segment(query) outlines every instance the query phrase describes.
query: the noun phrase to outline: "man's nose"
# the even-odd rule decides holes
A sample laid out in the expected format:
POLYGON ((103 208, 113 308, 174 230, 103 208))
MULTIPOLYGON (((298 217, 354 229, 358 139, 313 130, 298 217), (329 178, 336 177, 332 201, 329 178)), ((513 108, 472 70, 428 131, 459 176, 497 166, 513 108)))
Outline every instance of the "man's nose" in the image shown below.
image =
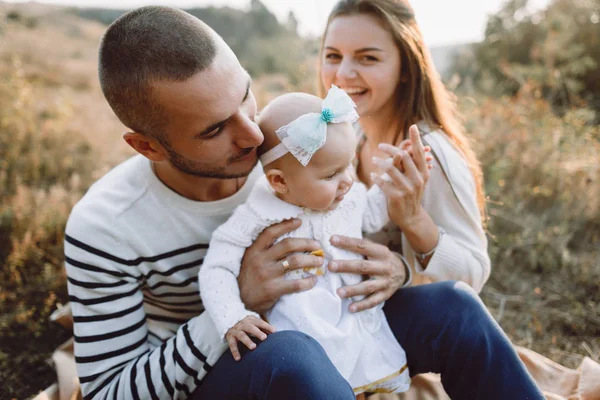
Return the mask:
POLYGON ((247 148, 254 148, 259 146, 264 141, 264 137, 261 131, 256 123, 249 117, 245 115, 240 115, 238 124, 236 127, 236 135, 235 144, 242 149, 247 148))

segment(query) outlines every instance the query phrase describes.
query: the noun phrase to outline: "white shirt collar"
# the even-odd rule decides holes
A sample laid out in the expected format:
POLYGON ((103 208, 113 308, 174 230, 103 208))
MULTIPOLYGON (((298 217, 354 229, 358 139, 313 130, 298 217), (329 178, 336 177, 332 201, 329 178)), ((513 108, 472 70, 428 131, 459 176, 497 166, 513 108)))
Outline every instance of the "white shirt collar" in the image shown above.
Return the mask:
POLYGON ((278 198, 273 191, 264 175, 259 178, 250 194, 247 202, 248 206, 264 220, 273 223, 280 222, 287 219, 296 218, 303 213, 303 208, 286 202, 278 198))

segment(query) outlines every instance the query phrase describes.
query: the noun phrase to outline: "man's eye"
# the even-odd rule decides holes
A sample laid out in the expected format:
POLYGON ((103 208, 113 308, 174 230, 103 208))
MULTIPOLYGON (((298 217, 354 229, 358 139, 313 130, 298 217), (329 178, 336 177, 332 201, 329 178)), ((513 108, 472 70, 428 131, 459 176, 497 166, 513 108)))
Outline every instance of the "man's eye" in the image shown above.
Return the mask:
POLYGON ((207 134, 202 138, 206 139, 209 139, 215 137, 223 131, 225 125, 224 124, 220 126, 207 134))

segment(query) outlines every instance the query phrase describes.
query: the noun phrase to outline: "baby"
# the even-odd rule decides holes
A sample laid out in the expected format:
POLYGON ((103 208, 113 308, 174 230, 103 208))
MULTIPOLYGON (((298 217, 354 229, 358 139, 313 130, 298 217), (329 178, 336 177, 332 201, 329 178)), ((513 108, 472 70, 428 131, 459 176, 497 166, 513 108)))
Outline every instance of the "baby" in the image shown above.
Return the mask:
MULTIPOLYGON (((344 378, 348 380, 356 394, 364 392, 401 392, 409 389, 410 381, 405 353, 397 342, 385 318, 381 305, 358 313, 350 313, 348 308, 353 299, 342 299, 335 293, 338 287, 357 284, 363 279, 362 275, 330 272, 326 270, 327 260, 341 260, 362 259, 360 255, 331 246, 330 239, 333 234, 361 238, 363 232, 378 232, 389 222, 386 197, 375 184, 368 192, 364 185, 354 181, 352 163, 355 153, 357 139, 351 123, 358 118, 354 103, 344 91, 333 85, 324 101, 309 94, 295 93, 283 95, 272 101, 260 114, 259 123, 265 139, 259 151, 265 174, 254 187, 246 203, 238 207, 229 220, 215 231, 199 274, 200 290, 205 308, 213 319, 221 337, 225 337, 235 358, 239 360, 238 340, 253 350, 255 346, 248 334, 262 339, 275 330, 298 330, 310 335, 320 343, 344 378), (320 242, 325 262, 321 268, 307 271, 295 270, 286 273, 286 279, 297 279, 308 274, 318 275, 317 283, 312 290, 282 296, 262 320, 259 315, 246 309, 240 297, 237 279, 244 252, 266 227, 290 218, 299 218, 303 223, 297 230, 281 237, 311 238, 320 242)), ((289 268, 288 261, 284 259, 281 267, 289 268)))

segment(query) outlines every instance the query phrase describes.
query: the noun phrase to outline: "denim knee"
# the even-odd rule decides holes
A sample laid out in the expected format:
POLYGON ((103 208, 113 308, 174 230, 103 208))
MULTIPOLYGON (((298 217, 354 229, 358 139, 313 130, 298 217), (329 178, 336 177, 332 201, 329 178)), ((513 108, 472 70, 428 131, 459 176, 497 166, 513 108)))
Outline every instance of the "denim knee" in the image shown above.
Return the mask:
POLYGON ((308 398, 318 400, 324 399, 331 400, 346 400, 355 398, 352 390, 348 383, 339 373, 320 344, 310 336, 297 331, 282 331, 269 335, 269 337, 261 346, 269 345, 268 352, 273 355, 270 359, 271 365, 271 387, 274 392, 282 394, 279 398, 290 398, 289 393, 295 393, 296 398, 308 398))
POLYGON ((462 313, 473 313, 477 314, 481 312, 487 313, 485 306, 473 288, 467 284, 461 281, 446 281, 440 283, 438 287, 435 295, 438 296, 437 303, 452 311, 459 311, 462 313))
POLYGON ((272 361, 276 370, 281 374, 292 377, 298 377, 309 375, 314 372, 314 365, 316 360, 326 361, 328 358, 322 346, 314 339, 308 335, 298 331, 281 331, 269 335, 269 339, 261 345, 267 345, 270 350, 277 355, 272 361))

